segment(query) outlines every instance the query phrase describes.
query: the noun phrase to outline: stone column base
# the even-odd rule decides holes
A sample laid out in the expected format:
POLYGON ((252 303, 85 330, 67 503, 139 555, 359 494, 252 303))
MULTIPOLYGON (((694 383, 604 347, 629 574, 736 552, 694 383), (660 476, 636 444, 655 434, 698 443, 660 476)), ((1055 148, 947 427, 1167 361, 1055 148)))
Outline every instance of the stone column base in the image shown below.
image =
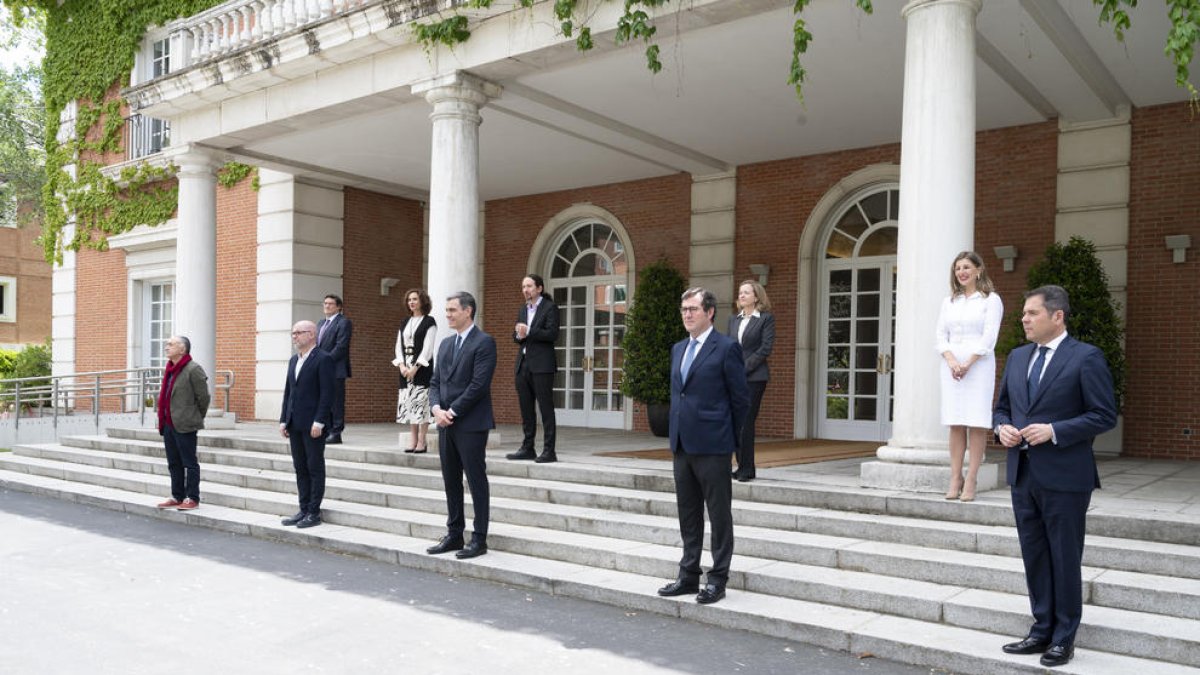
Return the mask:
MULTIPOLYGON (((860 485, 864 487, 917 492, 944 493, 949 489, 951 477, 946 451, 922 450, 884 446, 877 453, 881 461, 864 462, 860 468, 860 485)), ((998 464, 985 462, 980 466, 977 476, 977 491, 982 492, 997 489, 1003 485, 998 464)))

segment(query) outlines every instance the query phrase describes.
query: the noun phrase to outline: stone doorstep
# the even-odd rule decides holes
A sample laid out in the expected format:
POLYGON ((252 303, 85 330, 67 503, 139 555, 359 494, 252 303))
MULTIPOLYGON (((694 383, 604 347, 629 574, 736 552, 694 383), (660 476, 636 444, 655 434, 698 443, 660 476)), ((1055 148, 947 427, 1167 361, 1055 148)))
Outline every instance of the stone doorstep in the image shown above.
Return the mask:
MULTIPOLYGON (((839 560, 824 563, 870 570, 871 574, 832 568, 813 567, 740 555, 737 565, 745 570, 730 580, 734 587, 792 596, 801 595, 817 600, 931 620, 940 618, 946 599, 964 588, 943 585, 948 566, 969 587, 1007 576, 1009 598, 1016 598, 1016 610, 1000 616, 989 615, 978 627, 1002 625, 1005 617, 1012 625, 1005 632, 1021 632, 1027 624, 1023 577, 1019 572, 979 566, 996 562, 977 554, 975 564, 949 565, 943 554, 915 547, 895 547, 909 550, 909 559, 889 560, 889 556, 874 551, 875 563, 863 564, 873 553, 863 555, 854 548, 879 549, 882 545, 863 541, 836 554, 839 560), (918 578, 930 576, 925 582, 876 576, 894 574, 918 578), (904 589, 902 595, 890 589, 904 589)), ((499 523, 493 541, 494 548, 578 563, 605 564, 619 569, 669 577, 675 573, 677 536, 671 527, 666 546, 618 540, 602 536, 564 532, 547 533, 538 528, 499 523)), ((327 511, 328 523, 382 529, 434 541, 444 530, 442 517, 431 512, 407 513, 356 503, 335 503, 327 511), (396 519, 404 519, 401 528, 395 526, 396 519)), ((210 485, 205 503, 215 503, 288 515, 293 509, 290 495, 275 493, 268 499, 251 489, 223 487, 216 490, 210 485)), ((110 484, 115 488, 149 491, 161 490, 160 481, 141 480, 145 474, 136 474, 137 478, 110 484)), ((1195 597, 1172 596, 1173 602, 1151 600, 1161 613, 1180 605, 1195 607, 1195 597)), ((1195 645, 1171 643, 1171 651, 1188 657, 1195 645)), ((746 538, 744 527, 740 549, 754 548, 754 538, 746 538)), ((1155 644, 1136 633, 1136 644, 1155 644)), ((1127 648, 1128 653, 1141 653, 1136 646, 1127 648)), ((629 528, 613 527, 625 536, 629 528)), ((1124 627, 1126 619, 1113 624, 1124 627)), ((1141 589, 1134 595, 1147 597, 1141 589)), ((1155 619, 1172 619, 1161 615, 1155 619)))
MULTIPOLYGON (((981 501, 965 504, 934 497, 859 488, 849 488, 765 479, 733 486, 735 499, 761 503, 786 505, 1003 527, 1011 527, 1013 523, 1010 505, 981 501)), ((488 466, 489 476, 504 476, 637 489, 673 494, 673 481, 669 470, 656 470, 651 467, 632 469, 626 467, 564 461, 548 465, 503 460, 501 454, 492 454, 488 466)), ((1088 535, 1200 547, 1200 517, 1168 512, 1128 512, 1108 507, 1096 507, 1089 512, 1088 535)), ((327 459, 432 469, 438 468, 438 458, 432 455, 408 455, 398 452, 356 448, 352 445, 327 448, 327 459)), ((201 431, 200 447, 246 450, 288 455, 285 441, 208 435, 201 431)), ((162 443, 153 429, 115 429, 108 429, 108 437, 162 443)))
MULTIPOLYGON (((740 500, 735 502, 735 519, 746 526, 779 528, 840 538, 828 546, 841 547, 847 538, 898 543, 921 540, 925 546, 1016 558, 1020 553, 1014 529, 880 515, 753 503, 740 500)), ((674 499, 670 496, 599 486, 565 485, 546 480, 493 477, 491 481, 494 496, 553 502, 557 504, 649 514, 674 518, 674 499), (545 497, 553 491, 554 499, 545 497)), ((1200 550, 1180 545, 1092 536, 1089 540, 1084 560, 1091 566, 1193 578, 1200 577, 1200 550)), ((435 492, 434 501, 441 500, 441 478, 427 470, 388 466, 362 467, 359 463, 329 460, 331 477, 354 473, 343 480, 367 480, 374 487, 405 485, 435 492)), ((290 461, 254 451, 229 451, 201 450, 201 456, 230 463, 223 466, 273 467, 278 479, 290 486, 290 461)), ((115 444, 131 454, 157 460, 151 471, 166 475, 159 445, 148 443, 115 444)), ((101 457, 132 466, 133 460, 115 450, 96 450, 98 459, 80 452, 72 456, 92 465, 113 466, 101 457)), ((60 445, 46 444, 18 448, 19 452, 32 451, 51 460, 66 453, 60 445)), ((790 560, 830 565, 837 563, 791 556, 790 560)), ((1014 580, 1001 590, 1023 587, 1022 580, 1014 580)), ((398 497, 387 502, 394 506, 406 506, 398 497)), ((205 475, 218 470, 210 463, 205 475)), ((104 437, 91 437, 88 447, 104 437)), ((352 490, 362 487, 346 483, 352 490)))
MULTIPOLYGON (((742 629, 846 651, 965 672, 1042 672, 1035 659, 1005 655, 998 649, 1012 634, 994 633, 741 590, 734 591, 720 604, 705 607, 682 599, 661 599, 652 593, 664 578, 616 570, 608 570, 500 551, 467 562, 446 556, 430 556, 423 553, 430 540, 327 524, 318 529, 301 531, 279 525, 277 516, 245 512, 208 503, 203 510, 189 512, 165 511, 130 500, 136 496, 109 488, 88 487, 45 478, 0 474, 0 485, 134 514, 154 517, 371 558, 448 575, 482 579, 550 593, 664 614, 724 627, 742 629)), ((1143 675, 1186 672, 1181 665, 1092 650, 1080 646, 1073 662, 1056 673, 1137 673, 1143 675)))

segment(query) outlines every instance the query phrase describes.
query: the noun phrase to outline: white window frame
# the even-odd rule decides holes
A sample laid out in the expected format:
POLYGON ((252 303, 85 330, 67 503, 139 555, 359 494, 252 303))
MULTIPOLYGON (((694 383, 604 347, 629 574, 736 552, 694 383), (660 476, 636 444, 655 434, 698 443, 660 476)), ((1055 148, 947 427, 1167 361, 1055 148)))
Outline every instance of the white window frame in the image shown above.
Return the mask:
POLYGON ((17 319, 17 278, 9 276, 0 276, 0 295, 3 299, 0 303, 0 322, 9 323, 15 323, 17 319))

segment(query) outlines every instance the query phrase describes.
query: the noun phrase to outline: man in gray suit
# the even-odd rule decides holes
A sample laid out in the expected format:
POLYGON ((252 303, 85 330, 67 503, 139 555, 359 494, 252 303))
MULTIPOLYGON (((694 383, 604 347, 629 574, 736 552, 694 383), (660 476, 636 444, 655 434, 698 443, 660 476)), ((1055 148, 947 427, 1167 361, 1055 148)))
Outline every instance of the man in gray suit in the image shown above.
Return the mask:
POLYGON ((439 554, 454 550, 460 559, 477 557, 487 552, 486 538, 489 520, 489 487, 486 474, 485 451, 489 431, 495 427, 490 392, 490 388, 497 361, 497 347, 494 339, 474 325, 476 301, 467 291, 448 296, 445 309, 447 322, 452 333, 441 343, 429 389, 431 411, 439 430, 439 452, 448 510, 447 533, 437 544, 427 549, 429 554, 439 554), (462 482, 464 473, 471 493, 474 513, 473 532, 470 543, 464 547, 465 520, 462 482))

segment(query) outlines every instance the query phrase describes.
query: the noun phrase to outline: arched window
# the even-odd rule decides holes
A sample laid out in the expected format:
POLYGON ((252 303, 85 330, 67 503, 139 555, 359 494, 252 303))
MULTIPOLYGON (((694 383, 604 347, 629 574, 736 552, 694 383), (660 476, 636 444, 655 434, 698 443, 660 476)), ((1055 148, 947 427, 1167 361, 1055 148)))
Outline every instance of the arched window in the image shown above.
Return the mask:
POLYGON ((547 290, 559 308, 560 331, 556 346, 556 356, 559 369, 554 382, 554 399, 560 423, 571 425, 620 428, 624 425, 624 400, 618 389, 623 366, 623 341, 627 303, 628 275, 628 255, 620 234, 610 225, 593 218, 569 223, 556 238, 549 263, 547 290))

